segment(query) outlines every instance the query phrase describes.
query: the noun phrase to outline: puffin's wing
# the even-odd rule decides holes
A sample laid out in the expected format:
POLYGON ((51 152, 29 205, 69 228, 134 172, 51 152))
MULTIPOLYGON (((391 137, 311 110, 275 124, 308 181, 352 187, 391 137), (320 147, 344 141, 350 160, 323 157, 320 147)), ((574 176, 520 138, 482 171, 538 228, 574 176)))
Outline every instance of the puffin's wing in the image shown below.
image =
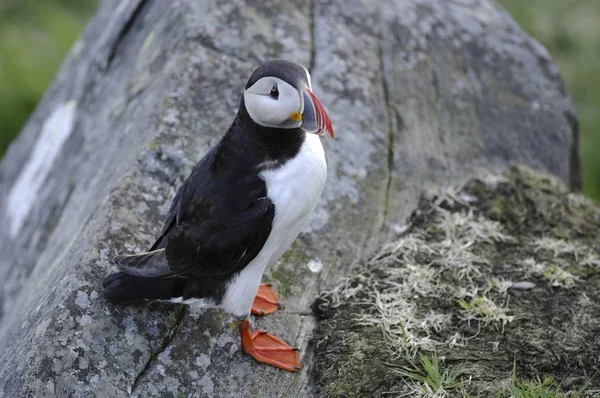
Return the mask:
POLYGON ((206 172, 207 166, 211 164, 214 158, 215 152, 215 148, 212 148, 201 160, 196 166, 190 175, 178 190, 172 202, 164 222, 162 230, 160 235, 150 249, 150 251, 165 247, 165 239, 169 232, 179 224, 182 210, 188 207, 194 196, 194 189, 188 189, 189 185, 197 182, 201 179, 203 174, 206 172))
POLYGON ((180 188, 177 192, 175 197, 165 218, 161 234, 157 239, 150 249, 150 251, 154 251, 154 250, 164 246, 163 240, 170 230, 179 224, 179 216, 182 206, 182 202, 184 198, 190 180, 188 178, 180 188))
POLYGON ((174 276, 209 276, 213 277, 224 276, 241 270, 260 252, 270 234, 275 211, 275 207, 271 200, 266 197, 261 197, 251 203, 249 207, 224 219, 206 220, 201 226, 196 227, 184 222, 175 228, 168 234, 165 251, 168 268, 174 276))
POLYGON ((130 275, 145 277, 162 277, 171 276, 172 274, 167 266, 165 252, 165 248, 132 255, 123 255, 115 257, 113 261, 121 271, 130 275))

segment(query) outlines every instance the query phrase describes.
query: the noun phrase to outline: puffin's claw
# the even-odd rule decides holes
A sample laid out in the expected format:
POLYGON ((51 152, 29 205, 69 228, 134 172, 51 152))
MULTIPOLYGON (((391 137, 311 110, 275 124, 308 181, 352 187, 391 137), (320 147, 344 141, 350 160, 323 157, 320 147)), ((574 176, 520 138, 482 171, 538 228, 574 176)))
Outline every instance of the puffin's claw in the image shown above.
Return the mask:
POLYGON ((274 366, 284 370, 292 372, 300 370, 299 354, 297 348, 293 348, 283 341, 266 331, 260 329, 250 334, 250 322, 246 320, 239 323, 239 327, 241 339, 242 349, 245 353, 253 357, 256 361, 274 366))
POLYGON ((275 290, 271 284, 261 284, 255 298, 252 306, 251 313, 256 316, 262 316, 274 313, 279 309, 283 309, 284 307, 275 292, 275 290))

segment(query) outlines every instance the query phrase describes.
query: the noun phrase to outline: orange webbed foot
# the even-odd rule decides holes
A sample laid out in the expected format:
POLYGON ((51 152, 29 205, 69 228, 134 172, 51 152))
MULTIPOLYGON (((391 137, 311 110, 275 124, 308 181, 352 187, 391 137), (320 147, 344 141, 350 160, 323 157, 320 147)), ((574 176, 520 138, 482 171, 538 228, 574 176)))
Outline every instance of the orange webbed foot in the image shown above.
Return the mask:
POLYGON ((262 316, 274 313, 279 309, 283 308, 283 306, 280 302, 278 297, 272 285, 268 284, 260 284, 257 294, 252 305, 251 312, 254 315, 258 316, 262 316))
POLYGON ((290 372, 298 371, 300 368, 298 349, 293 348, 283 341, 270 333, 259 329, 250 334, 250 322, 246 320, 239 323, 240 337, 241 335, 242 350, 247 354, 251 356, 258 362, 268 364, 290 372))

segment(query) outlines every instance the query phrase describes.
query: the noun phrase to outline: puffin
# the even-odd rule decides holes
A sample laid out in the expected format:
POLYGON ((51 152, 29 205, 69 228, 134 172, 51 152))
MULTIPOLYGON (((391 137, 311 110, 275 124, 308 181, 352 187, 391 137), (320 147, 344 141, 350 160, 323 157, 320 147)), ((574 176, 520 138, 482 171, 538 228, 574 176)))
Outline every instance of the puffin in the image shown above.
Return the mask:
POLYGON ((261 316, 273 313, 282 306, 272 285, 260 283, 265 269, 279 259, 298 236, 323 193, 327 172, 324 150, 319 136, 334 137, 332 123, 322 104, 312 91, 310 72, 302 65, 284 60, 273 60, 260 65, 251 75, 242 93, 239 109, 231 125, 217 144, 204 155, 175 195, 158 238, 147 252, 117 256, 113 260, 119 271, 106 277, 102 282, 104 298, 112 302, 152 301, 157 300, 189 304, 201 307, 217 307, 233 315, 238 324, 242 351, 259 362, 292 372, 300 369, 299 351, 269 332, 261 330, 251 331, 250 314, 261 316))

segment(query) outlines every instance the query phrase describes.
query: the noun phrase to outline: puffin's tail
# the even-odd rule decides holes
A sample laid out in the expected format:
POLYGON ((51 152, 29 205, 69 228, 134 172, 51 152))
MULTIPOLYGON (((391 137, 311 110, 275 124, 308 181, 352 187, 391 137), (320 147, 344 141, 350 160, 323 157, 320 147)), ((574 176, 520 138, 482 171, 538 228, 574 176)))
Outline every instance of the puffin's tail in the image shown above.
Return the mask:
POLYGON ((165 300, 177 297, 181 297, 183 292, 183 280, 178 278, 149 278, 130 275, 122 272, 109 275, 102 282, 104 297, 108 300, 116 302, 124 302, 140 300, 165 300))

